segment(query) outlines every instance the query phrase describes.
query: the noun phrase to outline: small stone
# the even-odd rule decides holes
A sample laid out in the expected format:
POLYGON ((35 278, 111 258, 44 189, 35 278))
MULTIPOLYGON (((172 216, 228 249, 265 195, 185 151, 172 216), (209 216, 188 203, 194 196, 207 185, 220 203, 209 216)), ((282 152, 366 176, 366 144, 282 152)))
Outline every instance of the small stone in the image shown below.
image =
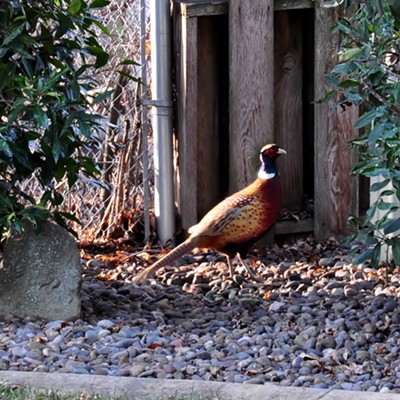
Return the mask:
POLYGON ((265 382, 265 378, 263 376, 259 376, 257 377, 251 378, 244 382, 244 383, 248 384, 252 384, 263 385, 265 382))
POLYGON ((331 258, 321 258, 318 263, 318 265, 323 267, 332 266, 334 265, 334 260, 331 258))
POLYGON ((344 293, 345 295, 350 297, 351 296, 356 296, 359 292, 355 287, 348 285, 347 284, 344 288, 344 293))
POLYGON ((344 293, 344 289, 342 288, 333 288, 331 294, 332 296, 339 297, 343 295, 344 293))
POLYGON ((332 337, 334 336, 324 334, 324 335, 320 337, 317 341, 316 346, 317 349, 321 350, 327 348, 335 348, 336 346, 336 342, 335 337, 332 337))
POLYGON ((114 327, 116 323, 110 320, 100 320, 97 324, 98 327, 105 329, 110 329, 114 327))
POLYGON ((135 377, 137 377, 142 374, 145 370, 145 366, 140 364, 135 364, 130 367, 130 376, 135 377))
POLYGON ((349 382, 344 382, 340 384, 341 388, 341 389, 346 390, 352 390, 353 388, 353 383, 349 382))
POLYGON ((286 303, 278 301, 274 301, 269 307, 269 311, 272 312, 278 312, 282 310, 285 307, 286 303))
POLYGON ((298 356, 294 358, 291 364, 294 369, 300 369, 303 361, 303 358, 298 356))
POLYGON ((375 324, 367 323, 363 326, 363 331, 367 333, 375 333, 377 330, 377 328, 375 324))
POLYGON ((358 350, 357 352, 356 350, 355 357, 356 361, 361 364, 363 363, 370 358, 368 351, 362 350, 358 350))
POLYGON ((387 312, 392 312, 397 308, 398 304, 396 301, 392 300, 389 300, 385 302, 384 306, 384 310, 387 312))
POLYGON ((318 383, 317 383, 312 387, 315 389, 328 389, 329 387, 330 386, 326 383, 322 382, 318 383))

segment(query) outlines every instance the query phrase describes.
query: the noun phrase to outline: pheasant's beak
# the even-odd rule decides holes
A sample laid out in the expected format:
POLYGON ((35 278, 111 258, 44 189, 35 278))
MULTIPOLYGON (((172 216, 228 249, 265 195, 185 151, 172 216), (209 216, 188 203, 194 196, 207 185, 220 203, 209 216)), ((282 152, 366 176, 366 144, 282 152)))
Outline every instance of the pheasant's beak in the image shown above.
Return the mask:
POLYGON ((278 154, 284 155, 288 154, 287 153, 284 149, 280 148, 278 150, 278 154))

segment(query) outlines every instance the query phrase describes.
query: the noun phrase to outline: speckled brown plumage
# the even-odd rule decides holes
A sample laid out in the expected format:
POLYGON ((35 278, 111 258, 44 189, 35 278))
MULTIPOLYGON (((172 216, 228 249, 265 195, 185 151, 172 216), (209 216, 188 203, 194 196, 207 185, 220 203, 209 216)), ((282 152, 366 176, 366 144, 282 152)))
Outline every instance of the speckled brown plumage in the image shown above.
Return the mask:
MULTIPOLYGON (((169 264, 194 248, 213 249, 227 256, 230 273, 234 274, 230 258, 239 254, 239 258, 245 256, 250 247, 275 224, 278 219, 282 204, 281 185, 280 177, 275 166, 275 160, 281 154, 285 154, 285 151, 274 144, 270 144, 263 147, 260 154, 261 166, 257 179, 251 184, 240 191, 226 198, 209 211, 200 222, 189 229, 190 236, 181 244, 146 270, 134 278, 135 283, 141 282, 153 275, 158 269, 169 264)), ((251 274, 246 265, 244 264, 247 270, 251 274)))

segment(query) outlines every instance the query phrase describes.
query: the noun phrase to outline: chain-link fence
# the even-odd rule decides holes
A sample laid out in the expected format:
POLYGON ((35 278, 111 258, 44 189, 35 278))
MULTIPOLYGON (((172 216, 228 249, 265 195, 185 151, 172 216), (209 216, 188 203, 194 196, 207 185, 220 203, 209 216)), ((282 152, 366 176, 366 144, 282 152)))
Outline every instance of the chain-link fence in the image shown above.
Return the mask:
MULTIPOLYGON (((64 206, 66 211, 74 213, 83 225, 73 227, 81 238, 128 238, 138 243, 148 240, 150 236, 150 190, 153 180, 151 160, 148 149, 152 147, 151 138, 151 127, 147 109, 141 100, 148 97, 150 44, 149 39, 149 9, 148 0, 111 0, 111 4, 99 12, 99 16, 110 32, 109 36, 99 32, 99 37, 105 49, 110 56, 110 61, 107 66, 97 77, 101 91, 113 89, 106 109, 95 110, 102 114, 108 122, 100 145, 93 157, 98 162, 102 169, 101 183, 82 177, 71 191, 66 182, 58 185, 64 195, 65 201, 64 206), (122 60, 133 60, 136 64, 121 65, 122 60), (129 77, 136 77, 140 84, 129 77)), ((25 183, 37 194, 39 185, 33 181, 25 183)))
POLYGON ((110 124, 102 147, 96 156, 103 169, 102 188, 95 187, 82 182, 78 191, 71 197, 80 204, 79 210, 80 218, 86 231, 104 237, 132 237, 137 241, 147 240, 149 235, 149 188, 153 178, 149 176, 148 153, 150 130, 147 108, 142 106, 141 100, 148 97, 150 41, 149 36, 149 8, 147 0, 112 0, 110 5, 102 11, 101 17, 110 32, 109 36, 103 35, 103 45, 110 56, 109 69, 104 71, 98 78, 103 85, 114 90, 108 110, 103 110, 103 114, 107 115, 110 124), (138 64, 121 67, 120 62, 127 59, 133 60, 138 64), (141 85, 131 79, 127 75, 139 78, 141 85), (122 69, 125 74, 117 74, 116 71, 122 69))

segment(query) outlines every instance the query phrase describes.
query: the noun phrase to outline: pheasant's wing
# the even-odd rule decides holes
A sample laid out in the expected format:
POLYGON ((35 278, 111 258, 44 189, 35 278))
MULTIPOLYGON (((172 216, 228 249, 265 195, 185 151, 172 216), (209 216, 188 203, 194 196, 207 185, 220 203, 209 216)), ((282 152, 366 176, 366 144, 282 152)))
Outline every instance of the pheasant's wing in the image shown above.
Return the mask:
POLYGON ((245 213, 245 211, 254 200, 254 196, 245 196, 238 193, 225 199, 213 208, 204 216, 200 222, 189 229, 189 233, 193 236, 218 236, 222 234, 227 226, 233 222, 239 220, 241 216, 245 213))

